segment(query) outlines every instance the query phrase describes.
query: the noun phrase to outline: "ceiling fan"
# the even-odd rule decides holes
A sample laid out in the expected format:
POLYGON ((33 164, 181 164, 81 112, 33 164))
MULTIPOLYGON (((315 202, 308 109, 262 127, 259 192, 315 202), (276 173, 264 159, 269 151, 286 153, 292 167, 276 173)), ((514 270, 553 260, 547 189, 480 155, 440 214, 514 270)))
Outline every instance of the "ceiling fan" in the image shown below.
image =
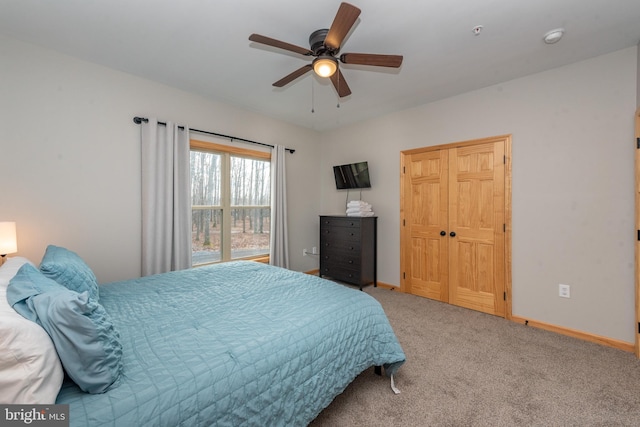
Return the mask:
POLYGON ((257 34, 253 34, 249 37, 250 41, 278 48, 307 56, 315 57, 312 62, 296 70, 272 84, 276 87, 282 87, 314 69, 318 76, 330 78, 340 98, 350 95, 351 91, 344 78, 339 68, 339 63, 398 68, 402 65, 403 55, 389 55, 358 53, 343 53, 338 56, 342 42, 360 15, 361 10, 353 5, 343 2, 340 6, 330 28, 317 30, 312 33, 309 38, 310 49, 298 46, 257 34))

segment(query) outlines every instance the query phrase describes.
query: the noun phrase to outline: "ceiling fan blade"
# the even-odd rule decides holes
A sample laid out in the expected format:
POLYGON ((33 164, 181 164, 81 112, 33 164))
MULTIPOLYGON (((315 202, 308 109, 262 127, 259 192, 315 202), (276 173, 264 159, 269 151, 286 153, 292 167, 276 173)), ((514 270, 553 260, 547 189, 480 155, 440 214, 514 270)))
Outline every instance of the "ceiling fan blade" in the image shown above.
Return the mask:
POLYGON ((257 34, 251 34, 248 40, 258 43, 286 50, 303 55, 309 56, 313 54, 312 50, 284 42, 271 38, 257 34))
POLYGON ((312 64, 308 64, 291 73, 273 84, 273 86, 278 87, 282 87, 293 81, 303 75, 312 70, 312 64))
POLYGON ((365 65, 386 67, 397 68, 401 66, 404 56, 398 55, 363 54, 361 53, 346 53, 341 55, 340 56, 340 61, 345 64, 350 64, 365 65))
POLYGON ((348 85, 345 80, 343 75, 339 68, 330 78, 333 84, 337 91, 340 98, 350 95, 351 91, 348 85))
POLYGON ((350 4, 342 2, 327 35, 324 43, 326 47, 335 51, 339 50, 342 42, 345 37, 350 30, 361 13, 360 9, 350 4))

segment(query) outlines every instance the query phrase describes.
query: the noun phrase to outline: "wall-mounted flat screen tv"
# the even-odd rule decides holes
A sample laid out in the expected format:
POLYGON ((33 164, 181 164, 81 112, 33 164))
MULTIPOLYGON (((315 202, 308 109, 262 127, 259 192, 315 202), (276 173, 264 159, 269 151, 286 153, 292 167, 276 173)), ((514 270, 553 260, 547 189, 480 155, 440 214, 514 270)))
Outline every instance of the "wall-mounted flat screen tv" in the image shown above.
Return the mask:
POLYGON ((347 189, 370 188, 371 186, 369 174, 368 164, 365 160, 364 162, 353 163, 344 165, 334 166, 334 172, 337 189, 347 189))

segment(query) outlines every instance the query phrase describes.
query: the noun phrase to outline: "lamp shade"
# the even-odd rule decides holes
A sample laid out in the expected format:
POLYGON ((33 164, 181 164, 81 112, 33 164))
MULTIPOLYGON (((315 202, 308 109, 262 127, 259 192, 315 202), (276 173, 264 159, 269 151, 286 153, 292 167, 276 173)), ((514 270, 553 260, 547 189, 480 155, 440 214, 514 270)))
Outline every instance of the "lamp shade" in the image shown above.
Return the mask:
POLYGON ((4 255, 17 252, 16 224, 17 223, 5 221, 0 223, 0 255, 4 256, 4 255))

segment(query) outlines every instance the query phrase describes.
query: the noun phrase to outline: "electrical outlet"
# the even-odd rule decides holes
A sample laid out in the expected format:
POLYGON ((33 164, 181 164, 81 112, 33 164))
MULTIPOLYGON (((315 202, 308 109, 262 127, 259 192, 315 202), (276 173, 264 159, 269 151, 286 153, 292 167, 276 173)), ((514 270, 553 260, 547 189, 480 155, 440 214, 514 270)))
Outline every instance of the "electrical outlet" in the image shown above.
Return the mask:
POLYGON ((570 298, 570 285, 563 284, 559 284, 559 296, 565 298, 570 298))
POLYGON ((315 247, 312 247, 312 254, 314 254, 314 255, 318 253, 317 251, 317 247, 313 246, 315 247))
POLYGON ((303 249, 303 256, 307 256, 307 249, 305 249, 307 248, 303 249))

